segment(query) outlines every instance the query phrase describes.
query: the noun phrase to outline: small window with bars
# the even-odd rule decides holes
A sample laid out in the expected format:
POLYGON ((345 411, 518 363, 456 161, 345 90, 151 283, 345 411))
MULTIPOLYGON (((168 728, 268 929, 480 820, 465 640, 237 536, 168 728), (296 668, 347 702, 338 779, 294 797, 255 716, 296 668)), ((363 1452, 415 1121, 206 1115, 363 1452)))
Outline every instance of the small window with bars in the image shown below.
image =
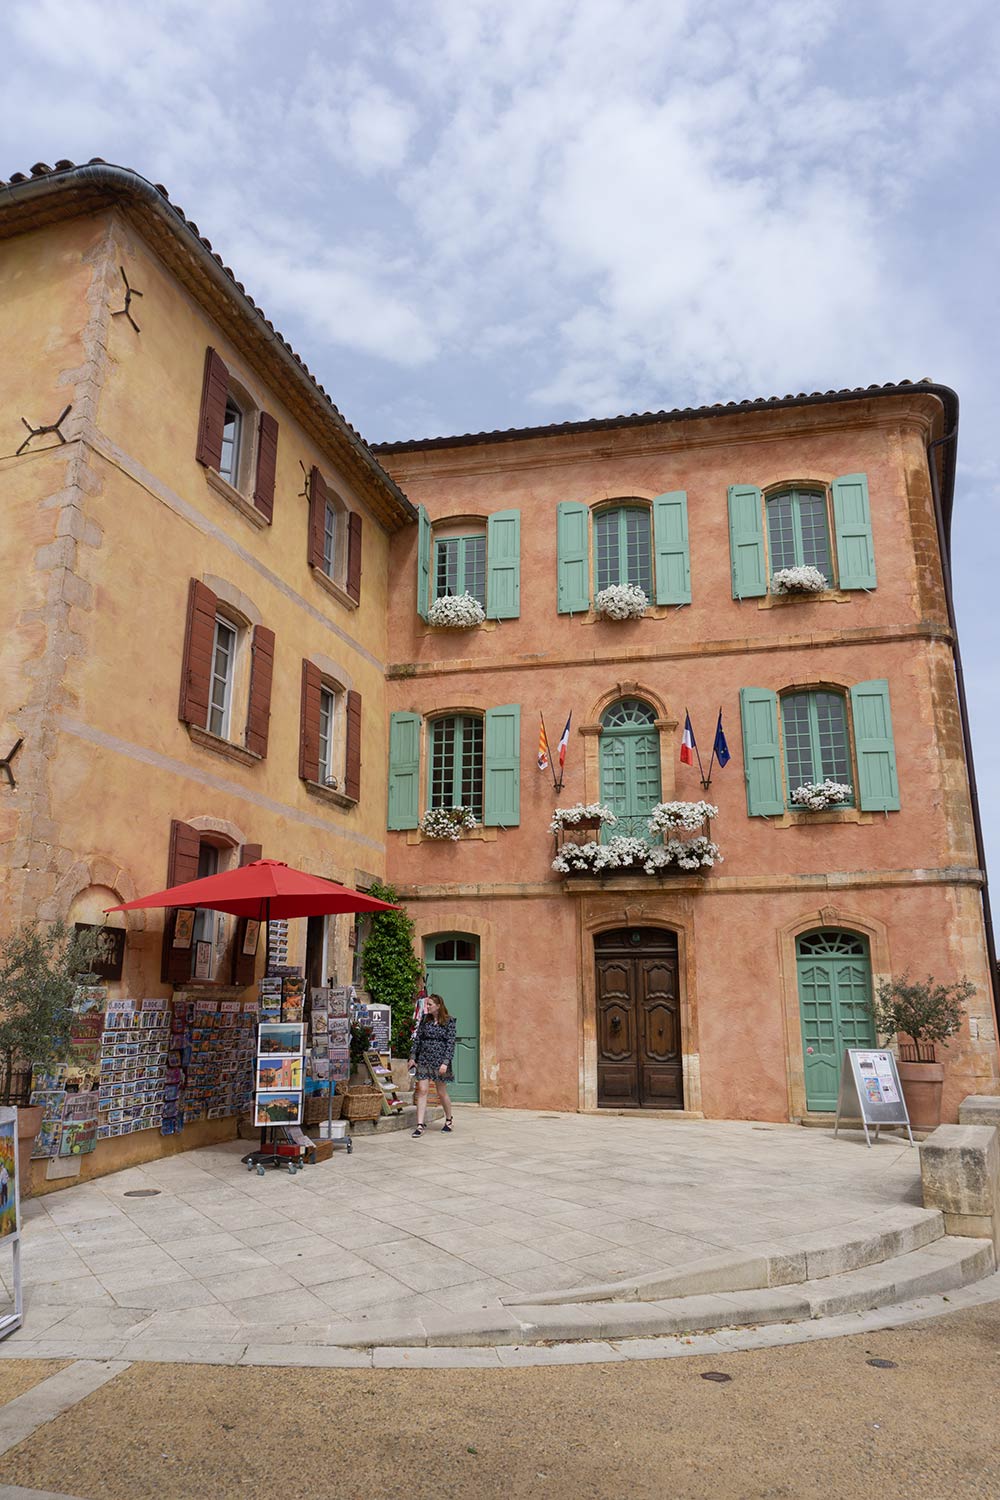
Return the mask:
POLYGON ((803 566, 814 566, 831 584, 833 580, 827 500, 826 495, 820 492, 791 490, 770 496, 766 502, 767 533, 771 574, 782 569, 803 566))
POLYGON ((593 522, 595 592, 613 585, 633 584, 641 588, 649 599, 653 598, 652 544, 649 508, 637 506, 622 506, 595 512, 593 522))
POLYGON ((486 535, 480 535, 440 538, 435 542, 435 599, 468 593, 486 609, 486 535))
POLYGON ((781 702, 782 722, 787 779, 789 792, 807 783, 818 783, 828 779, 844 785, 853 785, 851 766, 846 699, 842 694, 829 691, 811 691, 783 695, 781 702))
POLYGON ((484 761, 484 727, 482 718, 465 715, 452 715, 434 720, 431 727, 431 745, 429 805, 432 809, 462 806, 470 808, 479 822, 483 816, 484 761))

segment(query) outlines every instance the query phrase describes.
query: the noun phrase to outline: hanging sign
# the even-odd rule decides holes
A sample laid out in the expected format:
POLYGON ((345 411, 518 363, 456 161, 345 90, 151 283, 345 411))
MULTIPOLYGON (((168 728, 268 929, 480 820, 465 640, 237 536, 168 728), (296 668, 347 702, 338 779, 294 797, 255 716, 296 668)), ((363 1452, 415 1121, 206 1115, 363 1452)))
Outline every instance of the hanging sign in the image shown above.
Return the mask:
POLYGON ((911 1146, 914 1142, 894 1056, 892 1052, 869 1049, 845 1049, 842 1067, 834 1133, 836 1138, 842 1116, 849 1119, 861 1118, 867 1144, 871 1146, 869 1126, 875 1126, 875 1140, 879 1140, 879 1126, 898 1126, 906 1129, 911 1146))
POLYGON ((23 1313, 21 1279, 20 1248, 20 1187, 18 1169, 17 1126, 17 1108, 0 1106, 0 1245, 10 1244, 12 1248, 12 1273, 13 1309, 0 1315, 0 1340, 21 1326, 23 1313))

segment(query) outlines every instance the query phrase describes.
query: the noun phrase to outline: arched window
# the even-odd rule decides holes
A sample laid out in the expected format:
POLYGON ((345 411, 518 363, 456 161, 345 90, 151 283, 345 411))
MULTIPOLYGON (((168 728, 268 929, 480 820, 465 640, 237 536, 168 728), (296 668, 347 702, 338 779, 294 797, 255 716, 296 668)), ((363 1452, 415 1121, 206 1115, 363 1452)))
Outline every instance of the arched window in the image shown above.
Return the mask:
POLYGON ((594 587, 596 592, 613 585, 632 584, 642 588, 649 600, 654 599, 650 511, 648 506, 625 504, 597 511, 593 518, 594 558, 594 587))
POLYGON ((615 812, 618 822, 605 830, 607 838, 620 834, 646 837, 649 813, 661 796, 660 749, 655 710, 643 700, 628 697, 611 704, 601 716, 602 733, 600 743, 600 800, 615 812))
POLYGON ((487 546, 486 527, 470 522, 456 528, 434 527, 434 551, 432 581, 432 599, 468 593, 486 609, 486 578, 487 546))
POLYGON ((804 784, 822 782, 826 779, 853 786, 846 700, 842 693, 826 690, 787 693, 781 697, 782 723, 788 792, 804 784))
POLYGON ((484 727, 482 717, 470 715, 450 715, 432 720, 431 731, 430 779, 428 805, 431 809, 463 806, 470 808, 478 821, 483 819, 484 761, 484 727))
POLYGON ((768 496, 766 503, 770 572, 798 566, 812 566, 818 569, 829 582, 833 582, 827 502, 826 494, 818 491, 788 490, 768 496))

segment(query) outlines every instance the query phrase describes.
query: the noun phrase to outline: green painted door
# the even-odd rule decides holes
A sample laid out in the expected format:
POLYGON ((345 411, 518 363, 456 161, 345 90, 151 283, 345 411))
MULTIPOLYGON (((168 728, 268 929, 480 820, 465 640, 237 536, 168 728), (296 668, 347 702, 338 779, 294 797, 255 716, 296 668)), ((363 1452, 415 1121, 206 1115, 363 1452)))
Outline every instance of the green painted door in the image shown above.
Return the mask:
POLYGON ((448 1090, 455 1102, 479 1103, 479 941, 475 936, 467 934, 441 934, 425 939, 425 963, 428 992, 440 994, 449 1012, 456 1020, 457 1043, 453 1067, 455 1080, 448 1090))
POLYGON ((656 715, 651 706, 637 699, 624 699, 610 706, 602 716, 602 732, 600 742, 600 800, 616 814, 616 825, 605 825, 602 835, 604 841, 621 834, 648 839, 648 822, 650 811, 660 801, 661 789, 659 735, 655 723, 656 715))
POLYGON ((871 969, 866 940, 854 934, 827 930, 801 936, 797 942, 797 967, 807 1108, 812 1111, 832 1112, 836 1109, 843 1049, 877 1045, 876 1033, 866 1005, 871 995, 871 969))

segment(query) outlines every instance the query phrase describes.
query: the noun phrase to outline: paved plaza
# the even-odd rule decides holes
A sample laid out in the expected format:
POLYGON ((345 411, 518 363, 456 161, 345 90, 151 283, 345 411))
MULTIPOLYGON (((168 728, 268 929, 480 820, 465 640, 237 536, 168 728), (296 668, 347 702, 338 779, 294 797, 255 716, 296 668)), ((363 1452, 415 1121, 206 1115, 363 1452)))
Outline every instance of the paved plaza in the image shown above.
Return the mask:
POLYGON ((26 1203, 24 1244, 25 1326, 6 1347, 28 1340, 35 1351, 89 1357, 150 1356, 196 1339, 205 1347, 320 1343, 346 1324, 392 1325, 450 1315, 500 1314, 503 1303, 656 1273, 728 1251, 785 1243, 797 1235, 876 1225, 881 1214, 920 1203, 918 1153, 904 1142, 885 1138, 870 1151, 860 1137, 785 1126, 486 1110, 460 1107, 453 1136, 434 1128, 418 1142, 403 1132, 370 1138, 295 1176, 273 1171, 261 1179, 240 1164, 245 1142, 191 1151, 26 1203))

